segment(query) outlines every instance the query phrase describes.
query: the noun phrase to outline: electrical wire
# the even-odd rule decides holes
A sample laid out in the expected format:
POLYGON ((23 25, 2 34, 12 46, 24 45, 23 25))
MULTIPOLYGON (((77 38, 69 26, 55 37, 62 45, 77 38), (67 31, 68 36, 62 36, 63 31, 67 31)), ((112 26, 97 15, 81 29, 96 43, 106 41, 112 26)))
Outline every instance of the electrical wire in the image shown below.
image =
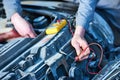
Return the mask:
MULTIPOLYGON (((102 45, 100 45, 97 43, 91 43, 91 45, 90 43, 88 47, 90 47, 92 45, 97 45, 100 49, 101 51, 100 56, 101 54, 100 59, 98 64, 98 68, 101 70, 102 69, 100 65, 103 57, 103 50, 101 46, 102 45)), ((90 74, 98 74, 100 72, 90 72, 88 68, 89 63, 94 59, 94 55, 88 62, 86 66, 87 72, 90 74)), ((92 50, 91 48, 90 50, 92 50)), ((86 49, 87 49, 87 48, 86 47, 86 49)))
POLYGON ((72 29, 72 25, 71 27, 70 20, 69 22, 66 18, 68 25, 68 26, 73 37, 74 33, 72 29))
MULTIPOLYGON (((99 47, 101 51, 100 55, 100 59, 98 64, 98 68, 101 70, 102 69, 100 65, 103 57, 103 50, 101 45, 97 43, 92 43, 88 44, 88 45, 84 50, 83 49, 81 53, 84 53, 90 46, 95 45, 99 47)), ((88 70, 88 66, 90 62, 94 59, 94 55, 88 62, 88 65, 87 63, 86 68, 89 74, 98 74, 100 72, 91 72, 88 70)), ((70 23, 71 22, 66 19, 68 23, 68 26, 73 37, 74 33, 70 24, 70 23)), ((91 47, 90 50, 91 51, 95 52, 91 47)), ((79 60, 79 55, 77 56, 78 58, 79 60)), ((76 58, 75 61, 76 63, 76 58)))

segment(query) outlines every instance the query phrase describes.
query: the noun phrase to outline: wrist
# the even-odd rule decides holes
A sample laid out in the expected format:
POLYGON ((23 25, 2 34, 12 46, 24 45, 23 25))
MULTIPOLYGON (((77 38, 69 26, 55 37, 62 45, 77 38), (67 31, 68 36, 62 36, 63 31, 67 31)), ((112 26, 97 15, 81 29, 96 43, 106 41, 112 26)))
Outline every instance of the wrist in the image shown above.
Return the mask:
POLYGON ((81 26, 76 26, 75 32, 74 35, 79 35, 80 37, 84 37, 85 31, 85 29, 81 26))
POLYGON ((22 18, 19 14, 20 13, 14 13, 11 17, 11 22, 12 22, 17 19, 18 19, 18 20, 22 18))

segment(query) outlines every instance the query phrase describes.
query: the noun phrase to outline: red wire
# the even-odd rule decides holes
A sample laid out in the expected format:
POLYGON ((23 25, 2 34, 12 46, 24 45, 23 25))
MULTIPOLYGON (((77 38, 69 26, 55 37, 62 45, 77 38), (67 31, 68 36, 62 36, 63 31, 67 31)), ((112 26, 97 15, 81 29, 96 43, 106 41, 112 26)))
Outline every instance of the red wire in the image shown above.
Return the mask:
POLYGON ((60 23, 60 20, 57 20, 58 23, 60 23))
POLYGON ((72 29, 70 25, 70 22, 68 20, 68 26, 73 37, 74 34, 72 29))
MULTIPOLYGON (((100 45, 97 43, 90 43, 81 53, 81 54, 85 52, 87 48, 88 48, 92 45, 96 45, 100 48, 101 52, 100 54, 101 54, 99 63, 98 64, 98 68, 101 70, 102 69, 100 65, 103 57, 103 50, 101 46, 102 45, 100 45)), ((89 74, 98 74, 100 72, 91 72, 88 70, 88 66, 90 62, 94 59, 94 55, 89 61, 87 65, 86 64, 86 68, 89 74)), ((68 22, 68 26, 73 37, 74 34, 71 27, 69 20, 68 22)), ((94 51, 91 47, 90 50, 94 52, 94 51)), ((81 55, 76 56, 79 57, 81 55)))
MULTIPOLYGON (((91 43, 80 53, 83 54, 87 49, 88 48, 92 45, 96 45, 100 48, 101 52, 100 60, 98 64, 98 67, 101 71, 101 69, 100 65, 102 60, 103 54, 103 50, 101 46, 102 45, 100 45, 97 43, 91 43)), ((89 74, 98 74, 100 72, 90 72, 88 68, 89 63, 94 59, 94 55, 88 62, 86 66, 86 68, 89 74)), ((89 49, 95 53, 95 51, 91 48, 89 49)), ((76 56, 79 58, 80 55, 76 56)), ((77 60, 76 59, 76 61, 77 61, 77 60)))
POLYGON ((90 43, 89 46, 93 45, 97 45, 100 49, 101 51, 100 55, 101 53, 100 60, 98 66, 98 67, 102 68, 100 66, 103 56, 103 50, 101 46, 102 45, 100 45, 97 43, 90 43))
MULTIPOLYGON (((100 45, 97 43, 93 43, 89 44, 89 45, 86 49, 90 46, 92 45, 96 45, 101 49, 101 53, 100 60, 98 64, 98 67, 101 71, 102 68, 100 66, 102 60, 103 54, 103 50, 101 46, 102 45, 100 45)), ((94 55, 88 62, 86 66, 86 68, 89 74, 98 74, 100 72, 90 72, 88 68, 89 63, 94 59, 94 55)), ((93 51, 91 48, 89 49, 93 51)))
POLYGON ((98 72, 90 72, 88 68, 88 65, 92 60, 93 59, 95 58, 93 56, 89 61, 87 65, 86 64, 86 69, 89 74, 98 74, 98 72))

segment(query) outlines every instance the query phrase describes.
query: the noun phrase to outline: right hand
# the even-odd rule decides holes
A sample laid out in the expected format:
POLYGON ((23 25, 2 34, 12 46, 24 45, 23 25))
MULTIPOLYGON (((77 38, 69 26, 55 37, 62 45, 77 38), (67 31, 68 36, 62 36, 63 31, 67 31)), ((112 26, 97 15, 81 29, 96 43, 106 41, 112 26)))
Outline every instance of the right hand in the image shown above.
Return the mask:
POLYGON ((87 41, 85 40, 85 38, 84 38, 85 29, 83 27, 79 26, 77 26, 73 38, 72 38, 71 43, 72 45, 75 48, 77 55, 79 56, 79 60, 81 61, 81 60, 84 60, 85 59, 88 58, 89 53, 90 54, 90 49, 86 47, 88 47, 88 44, 87 41), (82 52, 82 50, 85 50, 86 49, 86 51, 84 53, 81 53, 82 52), (86 48, 87 48, 87 49, 86 48))

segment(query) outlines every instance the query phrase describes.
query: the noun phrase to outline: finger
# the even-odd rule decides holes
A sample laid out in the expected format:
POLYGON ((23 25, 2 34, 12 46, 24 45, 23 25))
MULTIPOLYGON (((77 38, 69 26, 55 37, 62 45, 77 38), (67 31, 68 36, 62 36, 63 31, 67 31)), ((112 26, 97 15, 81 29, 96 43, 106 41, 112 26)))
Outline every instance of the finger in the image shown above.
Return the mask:
POLYGON ((81 46, 83 50, 87 48, 88 46, 88 44, 86 40, 84 39, 80 40, 82 39, 78 39, 78 43, 82 43, 79 45, 81 46))
POLYGON ((22 37, 29 38, 30 38, 29 34, 28 34, 22 37))
POLYGON ((81 58, 80 61, 87 59, 89 56, 85 56, 81 58))
POLYGON ((37 35, 38 34, 32 33, 29 34, 30 38, 35 38, 37 35))
POLYGON ((86 56, 89 56, 90 52, 90 49, 88 48, 86 49, 84 50, 86 51, 81 51, 83 52, 79 55, 79 59, 81 59, 86 56))
POLYGON ((30 38, 35 38, 37 35, 33 29, 34 28, 31 28, 28 34, 29 34, 30 38))
POLYGON ((80 44, 76 44, 74 47, 76 51, 77 55, 80 55, 81 51, 81 49, 79 45, 80 44))
POLYGON ((84 55, 89 55, 90 53, 90 48, 88 46, 87 49, 85 51, 86 54, 84 55))
POLYGON ((78 43, 74 43, 71 45, 75 48, 77 55, 80 55, 81 51, 81 49, 78 43))
POLYGON ((30 30, 29 35, 31 38, 35 38, 37 35, 34 30, 31 24, 30 26, 30 30))
POLYGON ((74 38, 72 38, 71 43, 74 48, 75 48, 77 55, 79 55, 80 51, 79 45, 74 38))

